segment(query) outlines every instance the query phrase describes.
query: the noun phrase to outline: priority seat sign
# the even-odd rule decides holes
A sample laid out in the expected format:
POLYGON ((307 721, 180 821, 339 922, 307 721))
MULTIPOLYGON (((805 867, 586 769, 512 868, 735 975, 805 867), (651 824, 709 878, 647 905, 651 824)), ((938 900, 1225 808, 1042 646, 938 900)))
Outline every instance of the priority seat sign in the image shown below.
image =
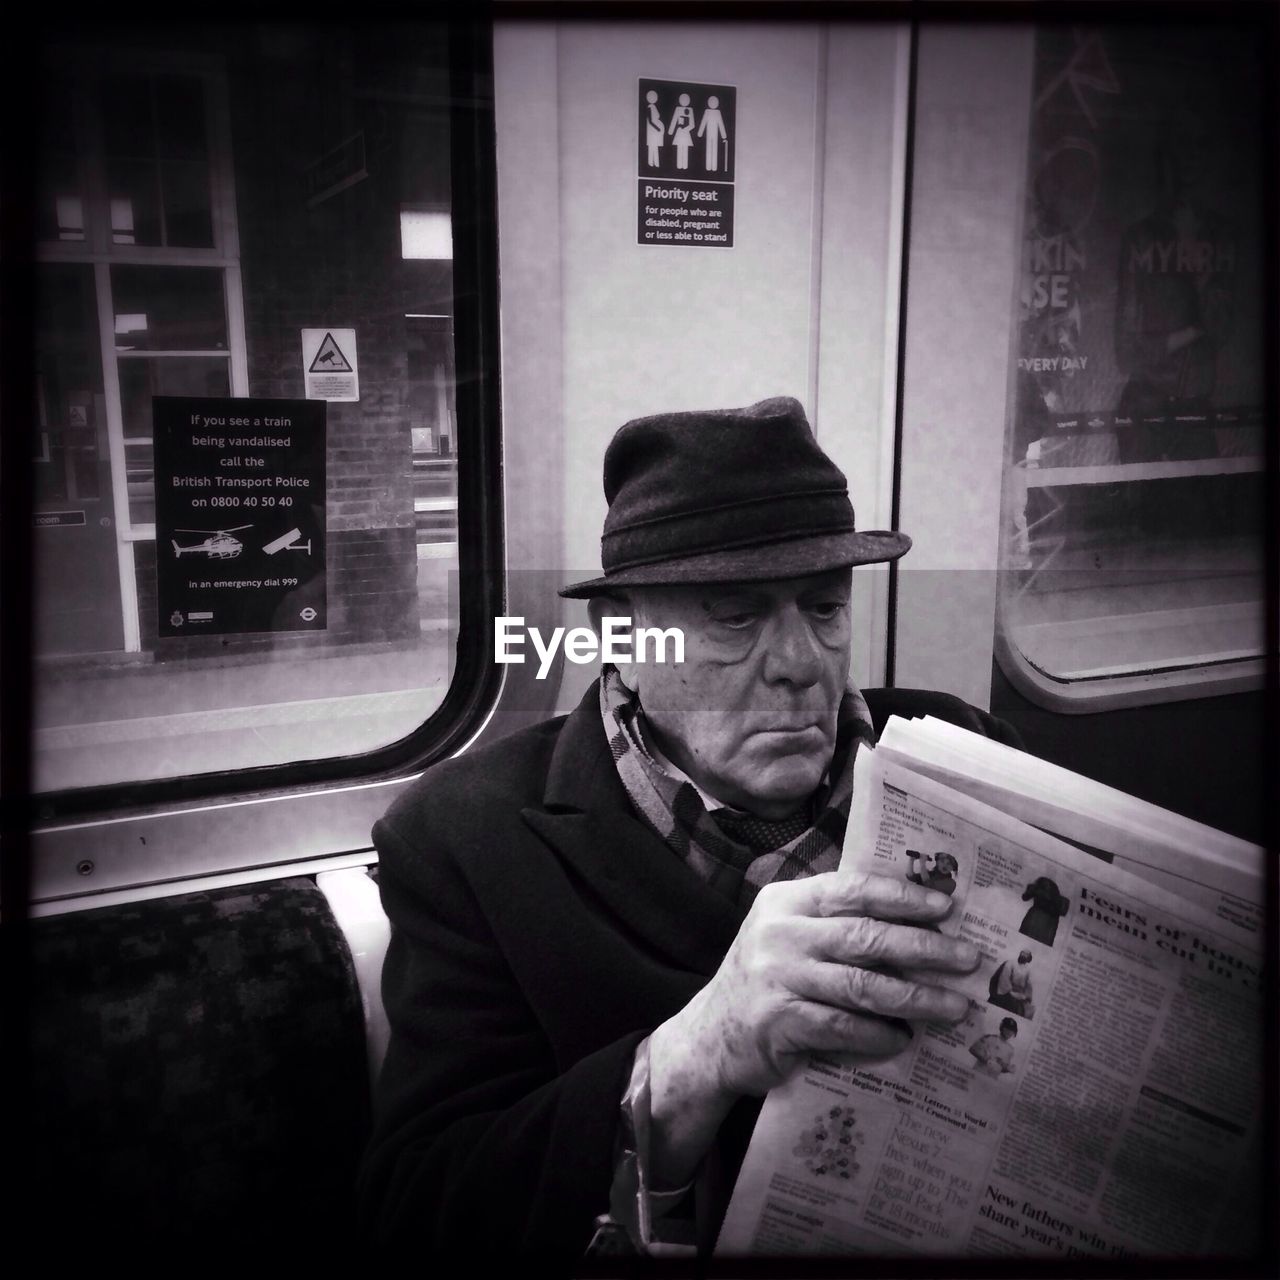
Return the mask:
POLYGON ((734 242, 734 198, 736 151, 736 88, 729 86, 641 78, 638 82, 637 190, 638 200, 637 236, 639 244, 696 247, 732 247, 734 242))
POLYGON ((160 637, 322 630, 327 627, 325 477, 326 406, 324 401, 238 398, 153 397, 158 621, 160 637))

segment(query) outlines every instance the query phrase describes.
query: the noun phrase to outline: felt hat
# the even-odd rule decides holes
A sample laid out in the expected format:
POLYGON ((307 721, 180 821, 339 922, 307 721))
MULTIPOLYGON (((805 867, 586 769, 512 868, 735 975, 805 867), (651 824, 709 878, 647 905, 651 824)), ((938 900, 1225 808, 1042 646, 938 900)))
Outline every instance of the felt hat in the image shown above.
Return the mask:
POLYGON ((603 576, 566 586, 560 595, 581 599, 627 586, 770 581, 896 559, 911 547, 910 537, 895 531, 857 531, 845 476, 818 446, 799 401, 781 396, 736 409, 668 413, 632 420, 618 429, 604 456, 604 487, 609 506, 601 542, 603 576))

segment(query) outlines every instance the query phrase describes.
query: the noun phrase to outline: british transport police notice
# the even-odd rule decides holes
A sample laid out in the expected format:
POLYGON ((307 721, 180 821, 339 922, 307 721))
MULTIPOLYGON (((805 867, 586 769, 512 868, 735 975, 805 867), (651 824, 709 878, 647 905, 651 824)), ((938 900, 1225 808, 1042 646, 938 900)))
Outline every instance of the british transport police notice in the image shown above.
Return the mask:
POLYGON ((325 407, 324 401, 233 398, 157 397, 153 399, 158 632, 162 637, 326 629, 325 407))

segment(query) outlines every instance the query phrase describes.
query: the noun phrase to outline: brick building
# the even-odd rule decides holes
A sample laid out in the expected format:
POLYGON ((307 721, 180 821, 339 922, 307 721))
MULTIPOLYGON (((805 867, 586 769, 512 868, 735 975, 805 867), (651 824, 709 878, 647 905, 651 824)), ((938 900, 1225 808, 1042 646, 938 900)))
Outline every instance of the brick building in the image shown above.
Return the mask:
POLYGON ((419 564, 455 554, 450 521, 454 456, 448 69, 444 30, 421 24, 339 31, 300 25, 93 31, 48 50, 38 204, 37 340, 40 418, 35 439, 39 656, 149 654, 156 660, 407 641, 419 634, 419 564), (359 401, 327 403, 324 503, 327 623, 324 631, 159 637, 150 397, 169 394, 304 399, 303 328, 350 328, 358 340, 359 401), (436 241, 422 250, 412 240, 425 229, 436 241))

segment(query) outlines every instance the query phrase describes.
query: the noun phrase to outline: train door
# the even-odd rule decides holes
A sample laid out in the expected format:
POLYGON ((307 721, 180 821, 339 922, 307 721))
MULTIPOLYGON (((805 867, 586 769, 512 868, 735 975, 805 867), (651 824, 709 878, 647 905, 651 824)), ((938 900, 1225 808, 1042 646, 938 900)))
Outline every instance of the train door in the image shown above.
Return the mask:
MULTIPOLYGON (((741 23, 573 22, 560 24, 503 23, 495 34, 495 62, 506 467, 514 491, 544 495, 543 517, 522 538, 509 541, 508 610, 536 621, 562 581, 591 576, 606 506, 600 486, 600 461, 612 432, 626 419, 665 409, 741 404, 779 394, 802 400, 819 440, 847 474, 860 528, 887 528, 892 514, 892 449, 910 40, 906 24, 741 23)), ((854 668, 862 683, 882 683, 887 629, 887 574, 872 568, 857 576, 860 633, 854 668)), ((566 668, 558 699, 561 710, 575 703, 593 672, 566 668)), ((585 610, 574 604, 556 622, 585 623, 585 610)))

